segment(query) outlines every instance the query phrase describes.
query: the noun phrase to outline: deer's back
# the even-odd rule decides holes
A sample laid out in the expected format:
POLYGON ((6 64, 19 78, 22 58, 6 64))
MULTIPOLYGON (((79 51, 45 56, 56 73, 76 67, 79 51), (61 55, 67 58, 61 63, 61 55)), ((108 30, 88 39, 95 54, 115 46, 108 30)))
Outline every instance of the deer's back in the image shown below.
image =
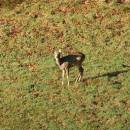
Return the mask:
POLYGON ((73 65, 77 65, 82 64, 83 60, 84 62, 85 56, 83 53, 79 52, 76 52, 78 53, 68 55, 61 58, 60 61, 61 63, 59 64, 62 64, 66 62, 68 62, 70 66, 73 65))

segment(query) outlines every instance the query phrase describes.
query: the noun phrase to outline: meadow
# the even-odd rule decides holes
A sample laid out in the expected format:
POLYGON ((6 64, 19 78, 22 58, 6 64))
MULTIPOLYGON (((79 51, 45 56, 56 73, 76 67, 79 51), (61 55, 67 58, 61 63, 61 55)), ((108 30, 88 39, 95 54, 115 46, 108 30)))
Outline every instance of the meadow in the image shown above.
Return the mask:
POLYGON ((122 4, 118 3, 113 0, 107 3, 102 1, 72 0, 21 0, 16 1, 12 0, 2 1, 0 5, 0 130, 130 130, 130 4, 122 4), (74 81, 79 71, 75 68, 70 71, 71 81, 70 86, 65 85, 61 86, 61 72, 55 63, 53 52, 61 47, 66 54, 73 49, 82 52, 87 56, 83 65, 85 69, 83 80, 83 82, 74 85, 74 81))

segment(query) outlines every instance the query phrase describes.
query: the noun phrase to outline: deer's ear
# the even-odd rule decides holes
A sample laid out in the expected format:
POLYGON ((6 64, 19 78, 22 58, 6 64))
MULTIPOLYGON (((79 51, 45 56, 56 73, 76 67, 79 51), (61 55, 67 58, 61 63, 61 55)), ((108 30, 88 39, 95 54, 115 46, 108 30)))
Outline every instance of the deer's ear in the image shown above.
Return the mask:
POLYGON ((60 54, 62 52, 60 48, 59 50, 60 54))

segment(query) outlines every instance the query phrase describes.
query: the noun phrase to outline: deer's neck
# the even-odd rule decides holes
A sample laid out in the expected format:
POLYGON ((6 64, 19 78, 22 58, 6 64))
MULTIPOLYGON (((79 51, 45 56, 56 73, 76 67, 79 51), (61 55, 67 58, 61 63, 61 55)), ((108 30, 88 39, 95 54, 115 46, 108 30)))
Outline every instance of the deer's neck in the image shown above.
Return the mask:
POLYGON ((56 60, 55 58, 56 61, 56 63, 60 68, 60 57, 61 59, 60 53, 57 58, 56 56, 56 60))
POLYGON ((59 67, 60 65, 60 59, 58 58, 56 58, 56 63, 59 67))

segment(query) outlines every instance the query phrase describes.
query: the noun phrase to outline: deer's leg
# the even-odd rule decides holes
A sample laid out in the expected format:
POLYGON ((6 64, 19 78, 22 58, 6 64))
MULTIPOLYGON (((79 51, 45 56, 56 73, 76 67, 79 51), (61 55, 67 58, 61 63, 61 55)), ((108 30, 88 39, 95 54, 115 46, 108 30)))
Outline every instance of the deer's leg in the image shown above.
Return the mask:
POLYGON ((82 66, 80 66, 79 69, 79 74, 75 82, 76 83, 79 81, 81 81, 83 76, 83 72, 84 70, 82 66))
MULTIPOLYGON (((80 75, 81 74, 79 73, 76 79, 75 83, 77 83, 79 81, 80 75)), ((80 72, 80 66, 78 66, 79 72, 80 72)))
POLYGON ((80 67, 79 68, 79 76, 80 74, 78 81, 81 81, 82 79, 84 70, 82 66, 80 67))
POLYGON ((62 73, 62 85, 64 85, 64 81, 65 71, 63 68, 62 73))
POLYGON ((69 87, 69 68, 67 68, 66 71, 66 73, 68 85, 69 87))

